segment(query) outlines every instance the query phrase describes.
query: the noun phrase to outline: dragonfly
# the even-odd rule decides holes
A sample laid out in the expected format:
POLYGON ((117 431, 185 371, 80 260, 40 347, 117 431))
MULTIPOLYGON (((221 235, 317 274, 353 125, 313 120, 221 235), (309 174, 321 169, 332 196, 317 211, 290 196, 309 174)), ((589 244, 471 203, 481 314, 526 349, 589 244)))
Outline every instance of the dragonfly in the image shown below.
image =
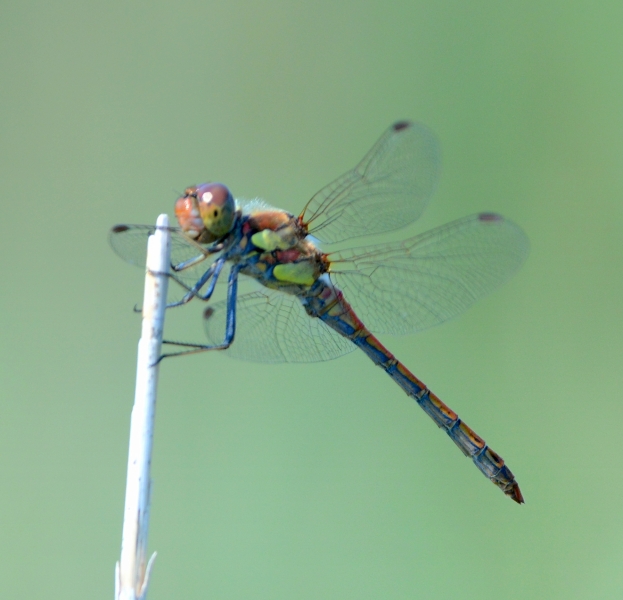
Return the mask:
MULTIPOLYGON (((359 349, 417 403, 491 482, 518 504, 525 502, 514 476, 501 457, 381 343, 374 334, 410 334, 454 318, 505 281, 522 265, 528 253, 529 241, 520 227, 496 213, 482 213, 468 216, 407 239, 340 248, 344 242, 361 237, 386 234, 412 223, 420 217, 438 185, 441 152, 435 135, 422 123, 401 121, 391 125, 357 166, 314 194, 298 216, 257 201, 246 203, 236 201, 226 185, 214 181, 187 188, 174 206, 179 227, 171 227, 172 251, 170 277, 179 284, 180 296, 166 307, 181 306, 195 298, 209 302, 220 278, 227 279, 226 300, 209 303, 204 313, 205 344, 164 341, 184 349, 164 356, 218 350, 238 359, 265 362, 310 362, 330 360, 359 349), (238 283, 247 278, 260 284, 250 291, 239 293, 238 283)), ((111 228, 110 237, 111 248, 125 261, 144 268, 147 237, 155 232, 155 226, 122 224, 111 228)))

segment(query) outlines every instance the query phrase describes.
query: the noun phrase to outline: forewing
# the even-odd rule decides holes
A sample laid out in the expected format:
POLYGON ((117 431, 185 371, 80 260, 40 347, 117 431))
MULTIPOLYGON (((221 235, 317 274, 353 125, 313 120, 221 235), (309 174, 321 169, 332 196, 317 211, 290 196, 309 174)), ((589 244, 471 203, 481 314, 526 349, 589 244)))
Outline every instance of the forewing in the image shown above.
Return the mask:
MULTIPOLYGON (((295 363, 331 360, 355 350, 355 345, 324 324, 320 319, 310 317, 296 297, 267 289, 237 296, 236 329, 233 343, 225 352, 228 356, 239 359, 260 362, 275 363, 284 362, 295 363)), ((206 334, 211 343, 218 344, 223 340, 226 321, 226 301, 213 303, 206 312, 209 316, 204 320, 206 334)))
MULTIPOLYGON (((147 242, 148 237, 154 233, 156 227, 148 225, 117 225, 112 228, 109 235, 110 245, 117 255, 130 264, 145 270, 147 242)), ((179 228, 173 227, 169 228, 171 236, 171 265, 177 265, 196 257, 201 256, 201 246, 183 234, 179 228)), ((213 255, 185 270, 176 273, 176 277, 191 288, 210 266, 213 259, 213 255)), ((185 292, 176 285, 177 296, 181 296, 185 292)), ((175 296, 176 292, 170 286, 171 293, 175 296)))
POLYGON ((385 232, 405 226, 419 218, 435 190, 440 170, 440 151, 434 134, 422 124, 405 121, 392 125, 357 166, 337 179, 314 195, 306 206, 301 216, 302 222, 308 225, 308 232, 323 242, 333 243, 360 236, 385 232))
POLYGON ((529 251, 529 240, 518 226, 498 215, 480 214, 461 219, 399 243, 392 243, 330 254, 331 278, 369 329, 381 333, 403 334, 425 329, 457 316, 478 300, 507 280, 523 263, 529 251))

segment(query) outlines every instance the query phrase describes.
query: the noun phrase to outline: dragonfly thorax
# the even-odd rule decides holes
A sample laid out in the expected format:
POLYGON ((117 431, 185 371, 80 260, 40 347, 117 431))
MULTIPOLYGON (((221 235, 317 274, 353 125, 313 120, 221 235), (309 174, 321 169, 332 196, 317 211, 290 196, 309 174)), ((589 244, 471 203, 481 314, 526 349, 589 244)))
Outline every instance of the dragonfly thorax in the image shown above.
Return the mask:
POLYGON ((300 227, 297 219, 287 211, 273 210, 265 210, 242 216, 239 237, 232 247, 229 255, 234 262, 238 262, 242 267, 242 273, 255 279, 267 287, 279 289, 283 292, 297 294, 312 285, 326 270, 323 253, 316 248, 306 237, 306 232, 300 227))

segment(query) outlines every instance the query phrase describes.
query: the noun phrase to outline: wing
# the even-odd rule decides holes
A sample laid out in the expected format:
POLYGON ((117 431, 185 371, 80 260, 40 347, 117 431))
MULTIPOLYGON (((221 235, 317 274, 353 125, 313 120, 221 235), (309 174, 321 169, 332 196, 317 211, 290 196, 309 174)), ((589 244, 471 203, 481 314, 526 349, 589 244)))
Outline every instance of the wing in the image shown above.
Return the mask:
POLYGON ((434 134, 422 124, 403 121, 391 126, 358 165, 315 194, 307 204, 300 217, 303 224, 308 226, 309 233, 323 242, 333 243, 360 236, 381 233, 400 228, 419 218, 435 190, 440 170, 440 151, 434 134))
POLYGON ((331 278, 369 329, 376 332, 398 334, 409 333, 427 328, 459 315, 475 302, 503 283, 521 266, 529 251, 529 243, 525 234, 518 226, 498 215, 480 214, 464 218, 404 241, 329 254, 331 278))
MULTIPOLYGON (((235 338, 230 348, 224 351, 230 357, 249 361, 273 363, 283 362, 298 363, 330 360, 356 350, 356 346, 323 323, 320 319, 310 317, 306 312, 297 298, 280 292, 267 289, 238 296, 237 305, 235 338)), ((211 304, 204 322, 207 337, 214 344, 221 343, 224 335, 226 318, 226 301, 211 304)))
MULTIPOLYGON (((149 225, 115 225, 109 233, 109 242, 115 253, 128 263, 145 270, 146 260, 147 238, 154 233, 156 227, 149 225)), ((182 233, 181 229, 174 227, 169 228, 171 235, 171 264, 176 265, 202 255, 203 246, 195 242, 182 233)), ((211 264, 214 255, 209 256, 185 270, 176 273, 177 277, 191 288, 211 264)), ((179 288, 179 296, 183 295, 183 289, 179 288)))

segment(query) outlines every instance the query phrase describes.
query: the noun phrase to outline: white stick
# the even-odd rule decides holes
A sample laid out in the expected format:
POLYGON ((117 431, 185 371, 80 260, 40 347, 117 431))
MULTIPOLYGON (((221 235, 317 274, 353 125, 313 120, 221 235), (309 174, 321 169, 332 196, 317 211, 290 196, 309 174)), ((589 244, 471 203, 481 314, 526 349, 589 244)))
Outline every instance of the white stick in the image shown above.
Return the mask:
POLYGON ((160 355, 168 284, 168 276, 153 274, 169 272, 170 261, 170 238, 167 214, 159 215, 156 233, 148 238, 147 265, 143 305, 142 333, 138 346, 137 371, 134 406, 132 410, 123 529, 120 561, 116 564, 115 577, 115 600, 141 600, 145 598, 152 564, 156 553, 146 562, 151 488, 150 470, 158 374, 157 361, 160 355))

